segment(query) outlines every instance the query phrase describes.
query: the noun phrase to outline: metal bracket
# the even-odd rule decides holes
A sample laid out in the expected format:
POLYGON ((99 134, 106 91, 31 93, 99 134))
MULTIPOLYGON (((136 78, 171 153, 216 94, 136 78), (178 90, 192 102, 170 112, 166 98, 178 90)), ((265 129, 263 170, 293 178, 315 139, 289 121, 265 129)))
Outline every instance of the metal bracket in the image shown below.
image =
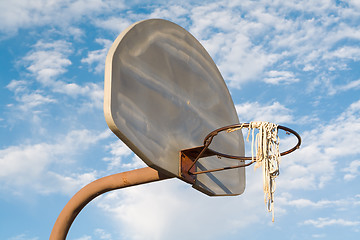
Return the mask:
MULTIPOLYGON (((199 147, 192 148, 188 149, 185 149, 180 151, 180 177, 185 181, 191 184, 194 184, 196 180, 196 174, 193 173, 196 172, 196 167, 194 163, 194 161, 199 159, 199 156, 205 147, 206 146, 201 146, 199 147)), ((207 148, 201 155, 200 158, 216 155, 216 152, 212 151, 212 150, 207 148)))

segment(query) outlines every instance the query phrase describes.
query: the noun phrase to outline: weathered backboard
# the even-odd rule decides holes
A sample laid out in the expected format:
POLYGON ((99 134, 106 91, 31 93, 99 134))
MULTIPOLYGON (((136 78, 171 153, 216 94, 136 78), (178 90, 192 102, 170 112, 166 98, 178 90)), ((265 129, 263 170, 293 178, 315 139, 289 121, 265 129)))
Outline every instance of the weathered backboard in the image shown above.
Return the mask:
MULTIPOLYGON (((104 112, 106 121, 111 130, 126 144, 148 165, 166 174, 181 178, 179 171, 179 155, 181 150, 201 146, 204 138, 208 133, 220 127, 238 123, 238 118, 233 102, 226 85, 218 69, 210 56, 200 43, 188 31, 173 23, 165 20, 151 19, 135 23, 119 35, 108 52, 105 65, 104 112)), ((209 195, 239 195, 245 190, 245 168, 235 169, 198 175, 193 187, 209 195)), ((241 130, 233 133, 218 136, 212 145, 216 150, 230 154, 244 156, 244 144, 241 130)), ((201 159, 196 165, 197 170, 205 170, 241 164, 237 161, 212 156, 201 159)))

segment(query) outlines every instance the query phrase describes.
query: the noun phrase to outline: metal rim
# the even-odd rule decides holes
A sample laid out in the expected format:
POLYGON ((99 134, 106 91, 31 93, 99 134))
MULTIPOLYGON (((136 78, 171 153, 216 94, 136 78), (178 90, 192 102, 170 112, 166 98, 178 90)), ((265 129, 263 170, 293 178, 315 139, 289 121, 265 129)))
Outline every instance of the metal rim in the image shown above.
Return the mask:
MULTIPOLYGON (((232 129, 241 127, 244 128, 248 128, 250 124, 251 123, 239 123, 241 124, 236 124, 223 127, 217 129, 208 134, 204 139, 204 147, 207 148, 209 147, 214 137, 220 133, 220 132, 232 129)), ((297 137, 298 142, 294 147, 286 151, 280 153, 280 157, 288 154, 300 148, 301 142, 301 138, 299 134, 295 131, 289 128, 284 126, 278 125, 277 128, 283 130, 287 133, 290 133, 297 137)), ((250 157, 245 157, 233 155, 231 155, 219 152, 212 150, 216 155, 232 159, 243 160, 251 160, 254 158, 250 157)), ((248 164, 249 165, 253 163, 248 164)))
MULTIPOLYGON (((236 124, 227 126, 219 128, 209 133, 205 138, 203 147, 201 151, 191 164, 187 171, 188 175, 195 175, 204 173, 215 172, 225 170, 233 169, 242 167, 246 167, 254 163, 256 161, 252 161, 249 163, 245 163, 246 160, 253 160, 253 157, 246 157, 226 154, 209 149, 209 147, 214 137, 219 133, 226 130, 237 128, 248 128, 251 123, 240 123, 236 124), (218 157, 222 157, 239 160, 244 162, 244 164, 222 168, 202 171, 198 171, 192 172, 190 170, 202 156, 207 150, 211 150, 212 155, 217 155, 218 157)), ((284 126, 278 125, 277 128, 283 130, 288 134, 293 134, 298 139, 298 143, 292 148, 286 151, 280 153, 280 156, 286 155, 300 148, 301 142, 301 138, 299 134, 295 131, 289 128, 284 126)))

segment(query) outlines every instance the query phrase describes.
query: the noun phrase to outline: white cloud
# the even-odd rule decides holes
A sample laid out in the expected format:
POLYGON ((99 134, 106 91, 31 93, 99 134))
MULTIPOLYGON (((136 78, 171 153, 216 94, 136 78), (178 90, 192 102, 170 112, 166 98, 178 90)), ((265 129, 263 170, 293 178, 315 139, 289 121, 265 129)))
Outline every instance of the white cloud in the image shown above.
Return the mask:
POLYGON ((360 2, 356 0, 350 0, 349 2, 354 8, 354 10, 356 10, 360 9, 360 2))
POLYGON ((106 232, 105 230, 101 229, 95 229, 95 231, 94 231, 96 235, 97 235, 99 239, 111 240, 112 238, 111 234, 106 232))
POLYGON ((63 166, 59 169, 63 169, 74 164, 73 157, 80 151, 88 149, 88 147, 109 136, 109 131, 101 133, 94 133, 87 130, 70 131, 66 136, 60 137, 61 141, 54 143, 43 143, 15 146, 11 146, 4 149, 0 150, 0 178, 2 182, 1 188, 16 194, 23 194, 21 191, 32 189, 41 194, 47 194, 53 192, 59 192, 67 194, 72 193, 82 185, 90 181, 94 180, 96 173, 95 171, 79 174, 74 174, 70 177, 66 177, 52 169, 63 166))
POLYGON ((330 208, 336 210, 343 209, 345 205, 346 206, 351 208, 356 206, 360 204, 360 202, 356 197, 352 198, 346 198, 334 200, 323 199, 318 201, 313 201, 309 199, 301 198, 294 199, 290 194, 286 193, 281 195, 276 198, 278 204, 283 207, 283 206, 287 206, 299 208, 313 208, 317 209, 330 208))
MULTIPOLYGON (((245 1, 217 2, 191 8, 191 23, 189 29, 204 45, 219 67, 225 79, 231 87, 240 88, 245 83, 251 81, 264 81, 271 84, 287 84, 300 81, 289 69, 320 72, 325 76, 324 80, 333 75, 328 72, 328 67, 332 66, 336 71, 347 69, 348 61, 359 59, 358 48, 346 43, 342 44, 344 40, 356 41, 360 40, 360 33, 354 20, 360 18, 360 14, 352 8, 344 8, 329 1, 316 2, 306 1, 300 4, 292 2, 285 3, 262 1, 258 2, 245 1)), ((325 85, 322 79, 318 79, 321 83, 312 88, 329 87, 331 92, 331 85, 325 85)), ((308 81, 308 86, 313 85, 313 81, 308 81)), ((304 81, 308 79, 300 79, 304 81)))
POLYGON ((74 98, 79 97, 84 97, 89 99, 91 101, 87 101, 83 103, 82 109, 91 109, 93 108, 102 109, 103 105, 103 98, 104 96, 102 83, 88 83, 84 85, 79 85, 75 83, 65 83, 61 81, 57 81, 53 88, 52 87, 52 91, 65 94, 74 98))
POLYGON ((280 57, 276 54, 267 54, 261 47, 257 46, 253 46, 249 44, 251 40, 243 36, 239 35, 234 37, 233 41, 227 49, 223 49, 224 59, 219 62, 219 69, 224 75, 225 80, 229 82, 230 87, 240 88, 242 83, 253 80, 260 80, 262 76, 265 69, 275 63, 280 57))
MULTIPOLYGON (((36 90, 31 92, 29 88, 29 82, 22 80, 12 80, 6 87, 10 90, 14 92, 16 101, 20 103, 19 108, 22 112, 32 111, 35 108, 44 104, 50 103, 54 103, 57 101, 50 96, 45 96, 43 92, 39 90, 36 90)), ((35 111, 33 111, 33 114, 36 114, 36 111, 41 111, 39 108, 35 111)))
POLYGON ((16 185, 21 184, 26 184, 28 180, 27 179, 37 178, 44 170, 47 166, 51 160, 51 150, 49 153, 49 144, 37 144, 32 146, 22 147, 12 146, 0 151, 1 160, 0 164, 1 166, 1 170, 0 175, 3 181, 11 183, 16 185), (22 176, 27 176, 25 178, 22 176))
POLYGON ((358 61, 360 58, 360 48, 351 46, 346 46, 338 49, 325 55, 324 58, 329 58, 346 59, 350 59, 356 61, 358 61))
POLYGON ((82 59, 81 60, 82 63, 86 63, 90 66, 95 65, 95 67, 91 70, 94 71, 96 73, 103 73, 105 65, 105 61, 108 50, 112 44, 112 41, 105 39, 96 39, 96 42, 104 46, 103 47, 103 48, 98 50, 90 51, 88 53, 87 57, 86 57, 82 59))
MULTIPOLYGON (((61 40, 46 42, 40 40, 34 45, 32 50, 22 59, 22 64, 24 64, 32 75, 41 85, 44 90, 50 89, 54 93, 61 93, 74 98, 80 96, 86 97, 90 99, 86 104, 87 108, 91 107, 102 108, 103 92, 102 83, 92 83, 90 82, 83 85, 80 85, 76 83, 69 83, 60 79, 62 75, 67 72, 67 68, 73 63, 68 59, 73 52, 71 43, 61 40)), ((40 95, 38 90, 29 95, 24 93, 30 91, 30 81, 26 82, 22 80, 18 81, 14 80, 8 85, 8 88, 18 94, 17 100, 20 102, 24 102, 23 100, 29 99, 30 97, 37 100, 38 104, 43 103, 55 102, 54 97, 40 95)), ((105 57, 107 47, 106 47, 97 54, 92 54, 91 57, 85 58, 84 62, 91 64, 96 63, 95 71, 100 71, 103 67, 104 62, 99 62, 105 57)), ((108 40, 100 39, 96 40, 101 44, 108 45, 111 43, 108 40)), ((23 106, 26 107, 32 107, 28 104, 30 106, 23 106)))
POLYGON ((342 169, 346 174, 344 176, 344 180, 349 181, 353 180, 354 179, 359 176, 360 176, 360 160, 353 160, 348 166, 348 167, 342 169))
POLYGON ((115 168, 116 169, 123 167, 124 163, 123 164, 124 158, 129 157, 132 153, 132 152, 122 141, 118 140, 117 141, 112 143, 108 146, 107 145, 107 149, 109 149, 112 156, 103 158, 104 161, 108 162, 108 169, 111 170, 115 168))
POLYGON ((357 79, 359 80, 351 81, 349 83, 342 85, 331 85, 329 88, 329 93, 330 95, 334 95, 334 94, 346 91, 352 90, 356 90, 360 88, 360 79, 357 79))
POLYGON ((263 46, 254 44, 252 40, 254 36, 258 34, 263 29, 262 25, 248 19, 242 19, 238 11, 233 11, 231 7, 227 6, 225 2, 217 2, 202 6, 194 7, 192 10, 190 32, 196 36, 200 41, 204 43, 204 47, 208 50, 217 63, 226 81, 229 81, 230 86, 239 88, 243 82, 258 79, 262 74, 264 69, 277 61, 279 57, 277 54, 267 52, 263 46))
POLYGON ((353 81, 352 81, 349 83, 340 87, 340 88, 342 91, 346 91, 352 89, 352 90, 357 89, 360 87, 360 78, 359 80, 353 81))
POLYGON ((304 68, 303 69, 304 72, 312 71, 316 69, 315 68, 313 65, 309 64, 305 64, 304 68))
MULTIPOLYGON (((360 100, 353 103, 339 116, 328 124, 323 126, 319 125, 314 129, 301 133, 303 144, 300 149, 295 152, 297 153, 286 157, 280 166, 283 170, 278 182, 282 188, 291 189, 310 189, 323 188, 334 176, 338 159, 348 158, 360 154, 360 150, 356 141, 354 141, 360 133, 360 100), (351 123, 350 125, 343 123, 351 123)), ((286 139, 281 142, 286 144, 286 139)))
POLYGON ((105 29, 115 33, 115 34, 119 34, 129 26, 138 20, 130 21, 127 16, 127 18, 116 16, 112 16, 106 19, 96 19, 95 18, 94 23, 97 27, 105 29))
POLYGON ((138 186, 117 192, 112 192, 101 198, 101 201, 97 201, 97 205, 103 210, 111 214, 121 228, 120 237, 123 239, 184 239, 183 230, 186 229, 191 234, 191 238, 198 239, 220 239, 224 231, 235 234, 239 237, 246 235, 241 233, 243 229, 253 224, 271 222, 271 216, 267 214, 266 208, 263 202, 262 189, 259 184, 250 184, 245 194, 240 197, 209 197, 190 188, 190 186, 181 182, 177 179, 172 179, 161 182, 138 186))
POLYGON ((237 113, 239 116, 240 122, 261 121, 273 122, 278 124, 283 123, 291 123, 294 121, 291 112, 291 110, 287 108, 283 105, 278 102, 274 102, 273 104, 269 105, 262 105, 257 102, 248 102, 243 104, 239 104, 235 106, 237 113))
POLYGON ((33 46, 34 50, 28 53, 23 59, 23 60, 27 66, 27 69, 33 74, 34 74, 37 80, 46 86, 50 86, 54 84, 54 79, 67 71, 66 68, 73 63, 67 57, 72 53, 71 44, 68 42, 61 40, 54 41, 49 43, 40 40, 33 46))
POLYGON ((76 240, 90 240, 93 238, 91 236, 85 235, 79 238, 74 239, 76 240))
POLYGON ((10 90, 15 92, 15 94, 17 93, 26 91, 28 88, 28 82, 24 80, 12 80, 6 87, 10 90))
POLYGON ((65 31, 61 34, 67 34, 70 28, 70 33, 75 33, 76 36, 80 36, 77 29, 70 26, 84 18, 92 19, 93 17, 103 13, 124 8, 124 4, 122 1, 84 0, 76 0, 54 1, 42 0, 28 1, 14 0, 9 2, 4 1, 0 1, 0 9, 2 9, 2 13, 0 16, 0 32, 7 34, 13 35, 20 29, 48 25, 63 28, 65 31))
POLYGON ((201 39, 206 39, 210 38, 214 31, 212 30, 220 30, 225 33, 231 32, 234 28, 233 24, 238 24, 241 17, 233 13, 230 9, 226 7, 225 3, 220 1, 221 2, 215 2, 208 4, 197 6, 191 9, 191 20, 192 22, 190 30, 193 34, 201 39))
POLYGON ((74 239, 76 240, 89 240, 96 239, 111 240, 113 239, 111 234, 106 232, 104 229, 103 229, 98 228, 94 230, 94 232, 93 236, 85 235, 79 238, 74 239))
POLYGON ((324 147, 324 146, 309 147, 308 145, 317 144, 312 141, 307 141, 307 137, 301 136, 305 146, 302 146, 296 153, 289 156, 283 157, 280 167, 281 169, 281 175, 278 180, 277 183, 278 186, 283 189, 315 189, 322 188, 333 178, 335 169, 332 162, 334 159, 326 155, 319 153, 324 147))
POLYGON ((349 227, 360 226, 360 222, 358 221, 354 221, 346 220, 339 218, 340 219, 323 218, 320 218, 316 219, 310 219, 303 222, 304 225, 312 225, 317 228, 321 228, 331 226, 340 226, 349 227))
POLYGON ((98 174, 96 171, 81 173, 76 173, 68 174, 65 176, 61 174, 48 170, 43 172, 41 178, 41 182, 37 181, 34 182, 32 187, 37 193, 46 195, 54 193, 59 193, 67 195, 72 195, 78 191, 82 187, 91 182, 95 180, 98 174))
POLYGON ((267 74, 267 76, 264 80, 264 82, 271 84, 277 85, 282 84, 287 84, 297 82, 299 81, 299 79, 295 77, 293 73, 288 71, 269 71, 267 74))
POLYGON ((40 238, 36 237, 27 237, 27 235, 25 234, 22 234, 15 236, 8 239, 9 240, 37 240, 40 238))
POLYGON ((21 95, 21 97, 16 99, 18 100, 17 101, 22 103, 21 108, 25 111, 41 105, 44 104, 48 103, 52 103, 56 102, 56 100, 51 98, 51 97, 44 96, 37 92, 34 93, 21 95))
MULTIPOLYGON (((117 11, 127 8, 123 2, 94 0, 89 2, 82 0, 56 2, 38 1, 25 4, 15 1, 3 6, 6 13, 3 17, 4 27, 8 29, 16 29, 32 25, 56 23, 67 26, 72 25, 71 32, 78 36, 82 34, 76 26, 76 21, 85 18, 89 19, 97 26, 119 33, 132 23, 141 19, 156 17, 160 17, 172 20, 188 28, 205 46, 216 61, 225 78, 232 87, 240 88, 243 83, 250 81, 264 81, 272 84, 289 83, 300 80, 296 77, 288 78, 287 74, 275 77, 267 76, 268 72, 291 73, 284 65, 290 66, 308 71, 327 72, 324 66, 333 66, 338 69, 348 63, 337 64, 339 59, 359 59, 358 48, 346 44, 340 48, 336 45, 341 41, 349 39, 357 41, 360 39, 360 32, 354 23, 360 16, 356 8, 357 4, 351 3, 351 7, 345 7, 326 1, 315 3, 311 1, 305 1, 300 4, 292 2, 285 3, 262 1, 258 2, 246 1, 219 1, 203 5, 186 3, 154 8, 150 14, 143 13, 135 14, 130 11, 126 12, 126 18, 118 14, 105 14, 111 11, 117 11), (186 13, 190 13, 190 19, 185 18, 186 13), (108 16, 107 18, 95 17, 99 15, 108 16), (17 15, 17 19, 12 18, 17 15)), ((89 53, 84 62, 94 63, 103 55, 102 50, 96 50, 89 53)), ((102 64, 96 64, 95 69, 98 73, 102 68, 102 64)), ((43 75, 50 75, 54 73, 44 71, 43 75)))
POLYGON ((139 168, 148 166, 144 163, 145 162, 138 157, 139 156, 134 155, 133 156, 129 162, 124 162, 121 167, 125 170, 129 170, 139 168))
POLYGON ((179 24, 183 21, 184 15, 188 14, 188 9, 186 9, 182 6, 178 5, 171 5, 164 8, 158 8, 153 11, 147 18, 158 18, 167 19, 171 21, 176 22, 179 24))
POLYGON ((326 234, 313 234, 312 237, 315 238, 325 238, 326 236, 326 234))

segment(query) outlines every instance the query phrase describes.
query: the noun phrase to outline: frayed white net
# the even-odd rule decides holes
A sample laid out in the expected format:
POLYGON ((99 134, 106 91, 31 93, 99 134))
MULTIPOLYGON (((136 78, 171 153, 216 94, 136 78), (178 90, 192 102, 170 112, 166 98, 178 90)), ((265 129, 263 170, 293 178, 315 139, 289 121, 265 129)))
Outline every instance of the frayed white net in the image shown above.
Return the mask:
MULTIPOLYGON (((264 200, 266 205, 269 212, 272 212, 272 221, 274 221, 274 194, 276 187, 275 178, 279 175, 280 153, 279 148, 278 125, 273 123, 265 122, 250 122, 248 128, 249 130, 247 138, 247 142, 252 134, 252 142, 251 147, 252 157, 252 161, 255 162, 255 169, 262 167, 263 175, 263 180, 264 200), (254 137, 255 133, 255 129, 258 129, 258 133, 254 137)), ((240 127, 228 130, 230 132, 240 130, 244 127, 240 126, 240 127)))

